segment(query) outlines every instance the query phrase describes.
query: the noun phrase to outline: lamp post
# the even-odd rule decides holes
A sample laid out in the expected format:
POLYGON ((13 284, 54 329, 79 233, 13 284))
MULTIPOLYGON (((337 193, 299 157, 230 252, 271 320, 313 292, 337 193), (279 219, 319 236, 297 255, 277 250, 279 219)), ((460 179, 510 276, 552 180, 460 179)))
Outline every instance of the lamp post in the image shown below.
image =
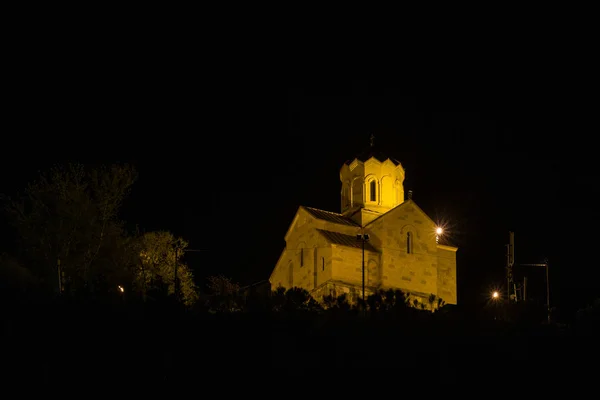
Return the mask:
POLYGON ((369 236, 370 235, 362 233, 364 234, 358 234, 357 236, 357 240, 361 240, 362 242, 362 296, 363 306, 364 308, 365 300, 365 242, 369 241, 369 236))
POLYGON ((498 310, 496 309, 500 300, 500 293, 496 290, 495 290, 491 293, 490 298, 492 303, 494 307, 493 314, 494 321, 495 320, 497 320, 498 314, 498 310))
POLYGON ((121 294, 122 302, 125 303, 125 291, 123 286, 119 285, 118 286, 118 290, 119 290, 121 294))

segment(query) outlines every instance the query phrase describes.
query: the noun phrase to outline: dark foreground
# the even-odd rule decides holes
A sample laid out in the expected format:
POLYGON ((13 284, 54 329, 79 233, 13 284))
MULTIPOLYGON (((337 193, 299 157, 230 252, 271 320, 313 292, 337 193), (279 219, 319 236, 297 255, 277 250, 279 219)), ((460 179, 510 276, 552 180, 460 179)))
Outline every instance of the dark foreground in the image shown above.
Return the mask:
POLYGON ((273 379, 286 376, 313 385, 332 384, 335 379, 344 379, 346 385, 359 375, 373 384, 372 379, 379 379, 384 386, 416 381, 469 384, 485 382, 500 384, 507 378, 577 381, 594 376, 599 345, 594 329, 581 330, 544 324, 517 324, 485 319, 479 320, 453 315, 375 315, 362 317, 346 312, 319 314, 304 312, 280 313, 252 312, 230 314, 191 313, 166 307, 150 309, 118 306, 88 306, 52 306, 6 310, 3 315, 2 340, 2 379, 5 383, 55 388, 57 384, 72 387, 99 385, 105 388, 116 388, 145 386, 158 387, 176 384, 212 385, 227 383, 227 391, 246 390, 246 383, 266 388, 273 384, 273 379))

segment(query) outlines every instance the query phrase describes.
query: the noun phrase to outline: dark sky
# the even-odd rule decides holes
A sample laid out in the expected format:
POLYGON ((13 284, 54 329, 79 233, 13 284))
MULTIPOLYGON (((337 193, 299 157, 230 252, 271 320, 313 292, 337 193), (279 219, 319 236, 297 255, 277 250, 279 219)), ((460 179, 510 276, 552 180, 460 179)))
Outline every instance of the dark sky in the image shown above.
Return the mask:
POLYGON ((109 75, 92 80, 82 75, 80 84, 73 78, 67 86, 41 79, 28 85, 12 104, 11 135, 2 151, 2 191, 11 193, 53 163, 71 160, 91 163, 132 162, 141 174, 124 208, 123 218, 145 230, 166 229, 189 240, 190 248, 207 250, 186 256, 199 278, 220 272, 243 284, 268 277, 284 245, 283 237, 299 205, 340 212, 339 168, 368 145, 370 136, 391 155, 401 161, 406 170, 405 190, 413 189, 415 201, 434 219, 444 219, 451 226, 452 240, 459 248, 459 301, 479 302, 491 286, 504 284, 505 247, 509 230, 515 231, 517 263, 541 262, 547 256, 551 264, 552 301, 572 304, 599 295, 600 264, 595 257, 594 225, 598 225, 596 157, 590 115, 572 105, 562 106, 542 96, 511 95, 489 101, 475 98, 465 107, 447 98, 432 103, 423 96, 404 96, 403 90, 362 82, 345 82, 336 86, 316 84, 222 84, 212 82, 187 89, 179 77, 146 85, 141 78, 111 80, 109 75))

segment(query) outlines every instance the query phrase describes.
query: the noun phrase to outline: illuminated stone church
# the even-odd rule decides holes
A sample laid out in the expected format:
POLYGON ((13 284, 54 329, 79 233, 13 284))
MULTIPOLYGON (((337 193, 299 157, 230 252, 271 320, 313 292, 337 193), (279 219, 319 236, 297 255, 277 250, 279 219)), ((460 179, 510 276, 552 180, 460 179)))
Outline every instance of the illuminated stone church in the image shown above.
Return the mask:
POLYGON ((363 240, 364 236, 364 275, 365 297, 379 289, 401 289, 413 299, 426 303, 431 293, 441 298, 448 304, 457 304, 456 257, 457 248, 442 244, 434 221, 413 201, 409 192, 406 198, 404 188, 405 170, 399 161, 386 156, 374 146, 374 138, 371 136, 371 145, 368 150, 342 165, 340 172, 341 186, 341 214, 300 205, 285 235, 286 245, 269 279, 272 289, 298 287, 308 290, 316 300, 321 301, 324 295, 339 296, 345 292, 350 302, 354 302, 362 295, 363 275, 363 240))

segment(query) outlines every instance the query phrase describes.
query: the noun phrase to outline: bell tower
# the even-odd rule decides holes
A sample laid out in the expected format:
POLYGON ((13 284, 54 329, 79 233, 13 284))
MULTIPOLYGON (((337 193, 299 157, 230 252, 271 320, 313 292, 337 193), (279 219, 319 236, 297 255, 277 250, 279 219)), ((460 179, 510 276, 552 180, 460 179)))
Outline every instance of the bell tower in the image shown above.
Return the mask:
POLYGON ((370 141, 370 146, 352 160, 346 161, 342 166, 340 171, 341 189, 341 213, 350 217, 362 226, 404 202, 404 185, 405 171, 400 162, 384 154, 374 143, 375 138, 371 134, 370 141))

